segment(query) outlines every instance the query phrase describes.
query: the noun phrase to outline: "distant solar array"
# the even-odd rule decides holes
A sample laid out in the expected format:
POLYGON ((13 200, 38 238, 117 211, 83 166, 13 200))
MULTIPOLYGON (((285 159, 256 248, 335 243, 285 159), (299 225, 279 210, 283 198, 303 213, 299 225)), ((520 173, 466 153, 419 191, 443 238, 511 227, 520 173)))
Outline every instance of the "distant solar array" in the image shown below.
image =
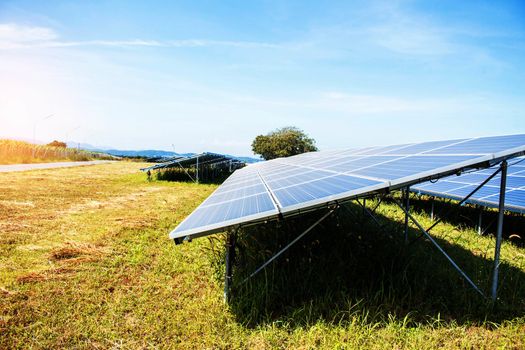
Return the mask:
POLYGON ((453 174, 461 170, 488 167, 503 159, 525 154, 525 134, 505 136, 453 140, 334 151, 313 152, 254 164, 238 170, 229 178, 170 234, 170 238, 197 237, 216 232, 238 225, 245 225, 277 217, 296 214, 312 209, 385 191, 393 190, 453 174))
MULTIPOLYGON (((454 175, 443 178, 436 182, 427 182, 415 185, 410 188, 412 192, 433 196, 461 200, 466 196, 498 169, 494 168, 488 168, 458 176, 454 175)), ((525 157, 518 157, 509 162, 505 200, 505 209, 511 211, 521 213, 525 213, 525 157)), ((498 174, 470 198, 465 202, 490 207, 498 208, 499 198, 500 173, 498 174)))
POLYGON ((189 157, 181 156, 170 158, 163 162, 152 166, 140 169, 143 171, 172 168, 175 167, 181 167, 185 168, 194 166, 213 165, 226 164, 224 163, 232 164, 236 166, 240 164, 245 164, 242 161, 230 156, 209 152, 203 152, 205 153, 196 154, 189 157))

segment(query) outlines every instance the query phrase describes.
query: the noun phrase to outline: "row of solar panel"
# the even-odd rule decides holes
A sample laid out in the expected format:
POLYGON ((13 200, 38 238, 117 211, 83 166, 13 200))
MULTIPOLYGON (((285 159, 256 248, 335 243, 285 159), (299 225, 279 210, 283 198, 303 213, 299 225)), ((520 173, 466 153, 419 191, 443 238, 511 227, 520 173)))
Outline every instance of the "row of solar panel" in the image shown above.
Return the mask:
POLYGON ((208 152, 197 154, 187 157, 183 156, 179 156, 171 158, 162 163, 156 164, 152 166, 140 169, 141 171, 145 171, 168 168, 179 167, 184 167, 186 168, 198 165, 216 165, 222 163, 226 163, 230 162, 236 164, 244 162, 230 156, 208 152))
POLYGON ((171 234, 171 238, 194 234, 208 232, 238 224, 310 207, 335 200, 364 195, 378 189, 390 188, 394 184, 402 184, 421 179, 426 176, 437 175, 472 165, 480 164, 499 156, 515 154, 520 151, 525 151, 525 135, 508 136, 472 139, 428 142, 424 143, 334 151, 315 152, 253 164, 243 169, 238 170, 228 179, 171 234))

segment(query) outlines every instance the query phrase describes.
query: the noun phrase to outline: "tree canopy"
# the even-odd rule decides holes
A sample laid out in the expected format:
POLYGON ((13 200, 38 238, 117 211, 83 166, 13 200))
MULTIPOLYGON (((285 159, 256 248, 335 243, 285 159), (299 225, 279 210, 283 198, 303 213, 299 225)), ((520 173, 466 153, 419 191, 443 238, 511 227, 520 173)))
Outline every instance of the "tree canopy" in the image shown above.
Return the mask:
POLYGON ((286 157, 312 151, 316 151, 318 150, 315 144, 315 140, 311 138, 300 129, 296 127, 284 127, 273 131, 265 135, 258 135, 252 143, 252 149, 254 153, 262 156, 266 160, 282 157, 286 157))

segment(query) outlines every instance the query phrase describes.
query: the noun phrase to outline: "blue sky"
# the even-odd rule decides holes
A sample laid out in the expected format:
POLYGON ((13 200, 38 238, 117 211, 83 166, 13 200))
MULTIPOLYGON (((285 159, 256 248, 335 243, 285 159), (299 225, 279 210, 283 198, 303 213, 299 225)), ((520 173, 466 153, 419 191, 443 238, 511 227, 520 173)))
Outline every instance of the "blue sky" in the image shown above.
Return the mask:
POLYGON ((32 139, 34 127, 38 140, 65 139, 129 149, 157 148, 185 152, 212 151, 251 156, 251 142, 256 135, 284 126, 298 126, 314 138, 321 149, 339 148, 525 132, 525 4, 521 1, 478 2, 474 1, 342 1, 320 2, 298 1, 88 1, 2 1, 0 7, 0 136, 32 139))

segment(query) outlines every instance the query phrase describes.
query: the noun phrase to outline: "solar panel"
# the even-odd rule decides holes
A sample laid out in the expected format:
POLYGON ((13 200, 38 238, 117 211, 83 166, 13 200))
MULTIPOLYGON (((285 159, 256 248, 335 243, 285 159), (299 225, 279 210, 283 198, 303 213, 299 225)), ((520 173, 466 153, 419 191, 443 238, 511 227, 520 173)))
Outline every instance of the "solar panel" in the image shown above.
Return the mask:
MULTIPOLYGON (((472 173, 463 174, 460 176, 452 176, 443 178, 436 182, 427 182, 410 187, 411 191, 416 193, 458 200, 462 199, 466 196, 493 173, 498 169, 494 167, 477 171, 472 173)), ((507 178, 505 200, 505 209, 511 211, 521 213, 525 213, 525 157, 521 157, 513 160, 509 163, 507 178)), ((499 195, 500 175, 498 174, 476 193, 465 202, 490 207, 498 207, 499 199, 499 195)))
POLYGON ((170 167, 175 166, 181 161, 185 159, 187 159, 187 157, 181 156, 176 156, 169 159, 162 163, 156 164, 152 166, 144 168, 139 169, 145 172, 151 170, 166 168, 170 167))
POLYGON ((233 157, 221 154, 218 154, 210 152, 203 152, 205 153, 196 154, 189 157, 181 156, 171 158, 165 162, 148 167, 139 169, 142 171, 179 167, 188 168, 199 164, 200 166, 205 165, 217 165, 223 163, 232 162, 232 164, 238 164, 243 162, 233 157))
POLYGON ((333 151, 314 152, 252 164, 236 171, 207 199, 170 234, 171 238, 198 237, 240 225, 246 225, 282 216, 293 215, 346 200, 374 194, 383 191, 393 190, 417 183, 450 175, 460 170, 491 166, 502 159, 525 154, 525 135, 505 136, 452 140, 333 151))

